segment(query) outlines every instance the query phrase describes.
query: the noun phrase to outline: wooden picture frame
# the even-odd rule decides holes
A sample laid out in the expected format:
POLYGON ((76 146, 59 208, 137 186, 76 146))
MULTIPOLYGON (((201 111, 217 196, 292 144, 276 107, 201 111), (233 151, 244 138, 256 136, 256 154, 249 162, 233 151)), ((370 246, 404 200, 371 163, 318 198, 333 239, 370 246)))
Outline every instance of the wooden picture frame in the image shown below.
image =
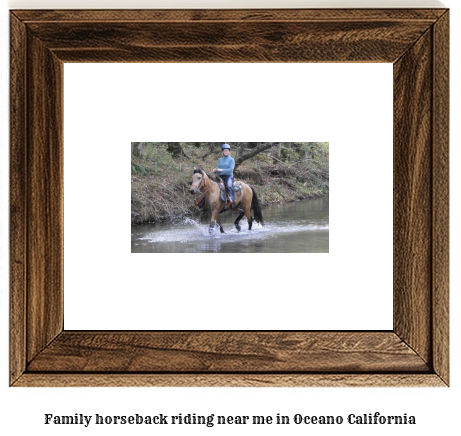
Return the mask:
POLYGON ((445 9, 338 9, 306 10, 11 10, 11 106, 10 272, 11 288, 10 323, 10 386, 449 386, 449 320, 448 211, 449 11, 445 9), (63 62, 393 62, 394 75, 394 330, 388 331, 68 331, 63 330, 63 272, 64 256, 63 223, 63 62))

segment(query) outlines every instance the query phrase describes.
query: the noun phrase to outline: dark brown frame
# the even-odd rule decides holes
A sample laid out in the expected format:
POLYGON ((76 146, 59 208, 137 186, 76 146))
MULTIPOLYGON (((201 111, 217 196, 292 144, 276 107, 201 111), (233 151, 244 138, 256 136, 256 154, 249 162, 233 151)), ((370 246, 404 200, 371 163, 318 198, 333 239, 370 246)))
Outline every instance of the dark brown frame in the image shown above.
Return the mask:
POLYGON ((447 386, 449 382, 448 214, 448 95, 449 11, 445 9, 393 10, 389 9, 327 10, 131 10, 119 11, 24 10, 11 12, 11 156, 10 231, 11 239, 10 384, 14 386, 334 386, 447 386), (392 331, 363 332, 359 331, 224 331, 141 332, 63 331, 63 273, 64 251, 63 228, 63 62, 393 62, 394 74, 394 327, 392 331))

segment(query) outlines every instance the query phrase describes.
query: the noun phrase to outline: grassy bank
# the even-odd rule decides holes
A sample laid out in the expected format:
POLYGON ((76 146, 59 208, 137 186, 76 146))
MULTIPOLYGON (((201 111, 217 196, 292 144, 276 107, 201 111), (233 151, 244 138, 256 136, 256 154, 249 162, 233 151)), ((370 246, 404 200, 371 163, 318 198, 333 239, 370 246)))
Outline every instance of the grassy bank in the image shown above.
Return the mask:
MULTIPOLYGON (((220 153, 213 153, 208 156, 202 156, 201 151, 191 150, 186 157, 174 158, 164 150, 154 159, 150 156, 132 156, 131 197, 131 219, 133 224, 171 220, 187 216, 197 216, 202 213, 206 213, 194 206, 194 198, 189 192, 194 164, 194 157, 201 162, 201 168, 206 171, 209 176, 213 178, 212 169, 216 167, 220 153)), ((326 195, 329 191, 329 179, 328 168, 324 164, 320 165, 314 160, 308 160, 297 163, 285 163, 261 154, 241 164, 235 174, 236 180, 241 180, 253 186, 263 207, 275 203, 295 201, 326 195)))

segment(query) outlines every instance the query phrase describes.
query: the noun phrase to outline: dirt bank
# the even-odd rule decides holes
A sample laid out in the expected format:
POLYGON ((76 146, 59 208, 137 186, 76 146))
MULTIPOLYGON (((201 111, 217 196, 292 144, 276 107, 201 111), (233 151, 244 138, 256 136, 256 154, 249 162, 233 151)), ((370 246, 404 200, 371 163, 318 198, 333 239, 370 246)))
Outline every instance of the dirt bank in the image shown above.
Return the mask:
MULTIPOLYGON (((131 181, 131 216, 132 224, 173 220, 181 217, 198 215, 203 212, 193 205, 194 198, 188 191, 190 185, 193 168, 180 171, 172 171, 154 174, 132 174, 131 181)), ((327 195, 329 191, 328 176, 312 170, 310 174, 305 172, 301 173, 295 168, 291 168, 281 165, 268 164, 270 165, 260 165, 256 168, 241 166, 235 175, 236 180, 241 180, 253 186, 263 207, 275 203, 297 201, 327 195)), ((212 177, 210 164, 208 174, 212 177)))

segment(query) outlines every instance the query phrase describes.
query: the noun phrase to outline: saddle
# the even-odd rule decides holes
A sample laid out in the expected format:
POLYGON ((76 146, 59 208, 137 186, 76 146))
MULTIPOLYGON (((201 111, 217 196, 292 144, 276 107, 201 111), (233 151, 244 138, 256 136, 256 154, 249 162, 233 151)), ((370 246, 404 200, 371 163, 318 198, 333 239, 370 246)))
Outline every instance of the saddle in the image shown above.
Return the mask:
MULTIPOLYGON (((227 202, 231 200, 229 195, 227 193, 223 183, 219 183, 220 193, 220 201, 225 202, 227 202)), ((233 186, 234 192, 236 199, 236 203, 237 201, 237 197, 240 197, 242 188, 240 180, 233 183, 233 186)))

